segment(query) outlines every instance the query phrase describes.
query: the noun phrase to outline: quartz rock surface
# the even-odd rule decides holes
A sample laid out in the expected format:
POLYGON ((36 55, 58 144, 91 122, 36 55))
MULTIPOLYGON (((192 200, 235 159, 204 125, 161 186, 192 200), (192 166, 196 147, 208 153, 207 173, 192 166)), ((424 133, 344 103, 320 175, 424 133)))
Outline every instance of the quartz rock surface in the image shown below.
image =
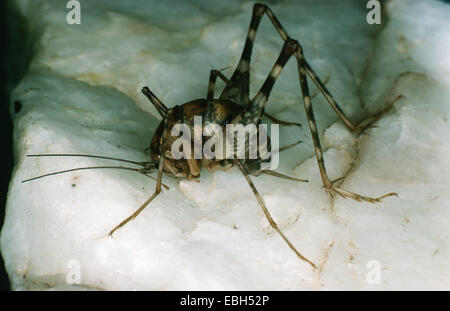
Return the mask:
MULTIPOLYGON (((171 190, 164 190, 137 218, 108 238, 108 232, 130 214, 154 192, 155 182, 137 173, 119 170, 87 170, 52 176, 21 184, 22 179, 76 167, 121 164, 103 160, 83 158, 29 158, 26 154, 55 153, 93 154, 148 161, 146 150, 161 118, 139 90, 146 85, 169 107, 206 96, 209 70, 229 67, 222 72, 229 77, 240 57, 254 3, 243 1, 170 1, 81 1, 81 25, 67 25, 65 1, 15 0, 15 5, 28 22, 36 40, 29 70, 12 94, 12 102, 20 102, 22 109, 13 115, 16 164, 9 189, 5 222, 1 234, 1 249, 13 289, 191 290, 313 290, 450 289, 450 202, 450 120, 450 6, 440 1, 398 0, 383 2, 381 26, 367 24, 365 1, 285 1, 269 4, 291 37, 299 40, 312 67, 322 79, 329 77, 327 86, 350 119, 360 122, 402 95, 367 134, 358 137, 348 131, 320 94, 314 96, 313 105, 325 153, 324 157, 331 180, 346 176, 341 187, 370 197, 397 191, 398 197, 389 197, 374 205, 336 197, 332 202, 322 186, 301 98, 295 61, 291 60, 282 73, 270 97, 266 111, 281 119, 304 124, 303 129, 280 127, 280 145, 285 145, 301 139, 303 143, 282 153, 278 172, 309 179, 309 183, 297 183, 264 175, 252 179, 282 231, 303 254, 321 267, 316 270, 297 258, 268 223, 240 170, 210 173, 204 170, 199 182, 162 177, 171 190)), ((282 47, 282 41, 265 16, 258 32, 251 66, 251 95, 260 87, 282 47)), ((310 81, 311 93, 318 93, 310 81)))

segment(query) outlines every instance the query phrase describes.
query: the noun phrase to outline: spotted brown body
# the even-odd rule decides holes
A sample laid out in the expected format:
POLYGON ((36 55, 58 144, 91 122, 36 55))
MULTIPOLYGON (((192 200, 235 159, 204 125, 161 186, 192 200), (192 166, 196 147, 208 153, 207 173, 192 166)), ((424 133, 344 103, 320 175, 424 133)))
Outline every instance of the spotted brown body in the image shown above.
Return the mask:
MULTIPOLYGON (((234 164, 227 159, 221 160, 203 158, 198 160, 193 157, 186 159, 174 159, 171 153, 171 148, 174 142, 178 137, 171 135, 172 129, 175 125, 182 124, 186 124, 191 129, 192 147, 194 142, 193 138, 195 134, 194 117, 201 116, 202 123, 200 131, 203 131, 206 125, 213 123, 221 127, 224 134, 226 125, 231 123, 245 109, 241 106, 228 100, 215 100, 197 99, 175 107, 168 109, 166 119, 160 123, 154 135, 150 146, 152 162, 157 163, 162 152, 165 158, 164 163, 164 172, 179 178, 194 179, 199 178, 202 166, 210 171, 215 171, 219 169, 227 170, 234 164), (159 144, 163 141, 162 145, 159 144)), ((202 144, 208 137, 202 137, 202 144)))

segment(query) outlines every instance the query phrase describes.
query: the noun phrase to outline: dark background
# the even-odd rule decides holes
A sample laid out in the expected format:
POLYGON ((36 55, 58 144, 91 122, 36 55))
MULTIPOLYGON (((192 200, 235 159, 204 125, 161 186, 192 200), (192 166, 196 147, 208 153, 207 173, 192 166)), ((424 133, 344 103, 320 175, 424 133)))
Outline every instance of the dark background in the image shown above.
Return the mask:
MULTIPOLYGON (((7 70, 8 52, 9 46, 7 22, 6 13, 7 5, 5 1, 1 1, 0 8, 0 26, 1 32, 0 34, 1 46, 4 47, 0 49, 1 53, 0 67, 1 81, 2 81, 0 90, 1 112, 1 124, 2 141, 1 162, 3 166, 0 184, 1 189, 0 220, 1 224, 3 224, 8 186, 13 164, 12 157, 12 123, 9 114, 9 94, 9 87, 7 86, 8 76, 7 70)), ((1 256, 0 263, 0 290, 4 291, 10 289, 8 278, 4 266, 3 258, 1 256)))
MULTIPOLYGON (((10 115, 10 93, 20 80, 27 70, 32 53, 32 31, 27 30, 27 26, 23 18, 18 15, 12 1, 9 0, 5 1, 0 1, 0 41, 1 45, 0 52, 0 110, 1 108, 0 116, 1 120, 0 124, 2 136, 1 149, 1 164, 3 167, 0 177, 0 189, 1 193, 0 212, 0 223, 3 227, 8 186, 13 166, 12 123, 10 115)), ((3 258, 0 256, 0 291, 6 291, 10 290, 10 284, 5 269, 3 258)))

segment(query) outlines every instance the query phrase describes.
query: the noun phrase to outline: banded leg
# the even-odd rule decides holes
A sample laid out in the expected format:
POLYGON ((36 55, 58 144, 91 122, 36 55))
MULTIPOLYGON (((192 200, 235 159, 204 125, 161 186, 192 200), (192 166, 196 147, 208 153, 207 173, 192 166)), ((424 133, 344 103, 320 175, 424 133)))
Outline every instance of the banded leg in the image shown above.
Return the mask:
MULTIPOLYGON (((150 197, 131 215, 124 220, 110 231, 108 235, 112 236, 115 231, 122 227, 130 221, 137 217, 154 198, 161 192, 162 178, 164 163, 164 155, 161 151, 163 144, 163 137, 166 135, 163 132, 160 139, 159 149, 160 155, 158 166, 158 172, 156 186, 154 193, 150 197)), ((167 129, 167 116, 164 119, 164 128, 167 129)))
MULTIPOLYGON (((316 158, 318 163, 320 173, 325 189, 333 199, 335 192, 343 197, 348 197, 357 201, 378 202, 383 198, 389 196, 398 195, 395 193, 388 193, 379 197, 374 198, 360 195, 334 186, 327 175, 323 157, 323 153, 320 142, 317 126, 314 115, 307 81, 307 73, 314 73, 306 62, 301 46, 299 44, 294 55, 297 60, 297 65, 298 69, 300 86, 301 90, 306 113, 313 142, 315 149, 316 158)), ((318 87, 330 103, 334 101, 331 96, 323 92, 326 90, 325 86, 321 84, 319 78, 311 80, 319 82, 318 87)), ((339 106, 332 106, 336 112, 340 111, 339 106)), ((352 125, 350 122, 347 126, 352 125)), ((358 128, 355 126, 354 130, 358 128)))
POLYGON ((302 255, 293 245, 289 240, 282 232, 274 220, 271 216, 262 198, 259 194, 256 188, 250 178, 243 165, 239 161, 235 159, 234 161, 237 165, 243 174, 246 180, 251 188, 269 223, 279 234, 287 244, 290 248, 290 249, 294 251, 299 258, 305 261, 311 265, 315 269, 318 267, 311 261, 302 255))
POLYGON ((221 78, 227 85, 229 83, 229 79, 224 75, 222 74, 220 70, 216 70, 214 69, 210 71, 209 85, 208 86, 207 96, 206 98, 208 102, 214 99, 215 84, 217 80, 217 77, 221 78))
POLYGON ((266 13, 274 26, 277 30, 281 37, 285 40, 289 37, 269 7, 263 4, 256 3, 253 8, 252 16, 249 28, 247 34, 247 36, 243 51, 237 67, 231 77, 230 82, 225 88, 220 96, 220 99, 228 99, 241 105, 246 106, 250 105, 249 92, 249 75, 251 55, 255 36, 262 17, 266 13))
POLYGON ((218 70, 213 69, 210 72, 209 82, 208 87, 206 101, 207 99, 207 106, 203 116, 205 121, 209 123, 209 120, 213 120, 213 111, 212 102, 214 99, 215 85, 218 77, 220 78, 227 84, 229 83, 229 79, 225 76, 218 70))
MULTIPOLYGON (((345 114, 326 87, 324 83, 320 79, 307 62, 303 56, 303 65, 304 71, 310 78, 314 83, 319 90, 324 96, 327 101, 334 110, 339 117, 344 123, 349 130, 354 131, 359 128, 351 122, 346 116, 345 114)), ((301 52, 302 56, 304 54, 301 52)))
MULTIPOLYGON (((245 105, 250 105, 249 94, 249 74, 251 54, 253 46, 253 42, 261 19, 264 13, 266 13, 269 19, 283 40, 284 41, 288 40, 289 36, 271 9, 264 4, 256 3, 253 8, 253 13, 248 32, 247 37, 242 55, 237 67, 231 78, 229 83, 220 96, 221 99, 229 99, 238 103, 242 103, 245 105)), ((308 76, 313 80, 319 90, 325 97, 328 102, 335 111, 339 117, 350 130, 355 131, 359 129, 359 127, 351 122, 347 117, 326 87, 324 82, 321 81, 306 61, 305 62, 308 76)))
POLYGON ((264 112, 265 106, 271 91, 283 68, 292 55, 294 54, 296 46, 300 46, 296 40, 288 39, 284 44, 281 52, 278 57, 269 74, 260 89, 251 101, 251 103, 248 108, 243 114, 241 118, 238 122, 245 125, 250 124, 258 124, 264 112))
MULTIPOLYGON (((271 121, 280 125, 285 126, 297 126, 301 128, 302 127, 301 123, 285 121, 278 119, 269 114, 265 112, 264 112, 263 116, 267 118, 271 121)), ((328 76, 324 79, 323 83, 325 86, 328 81, 330 77, 328 76)), ((311 98, 313 98, 321 92, 319 91, 317 91, 313 94, 312 94, 311 98)))
MULTIPOLYGON (((224 82, 228 85, 230 81, 226 76, 222 74, 220 70, 216 70, 214 69, 210 71, 210 75, 208 88, 206 100, 209 102, 214 99, 215 83, 216 85, 217 77, 219 77, 224 82)), ((299 123, 295 122, 284 121, 276 118, 269 114, 265 112, 264 111, 264 116, 268 118, 271 121, 275 123, 279 124, 283 126, 297 126, 301 128, 303 126, 299 123)), ((210 107, 208 107, 207 111, 210 111, 210 107)))
POLYGON ((336 192, 343 197, 348 197, 359 201, 378 202, 383 198, 389 196, 396 195, 396 193, 389 193, 376 198, 366 197, 340 188, 334 187, 327 174, 323 158, 323 153, 311 104, 311 98, 307 81, 308 74, 320 91, 349 129, 354 130, 359 129, 348 120, 343 112, 324 85, 311 68, 306 61, 301 46, 297 41, 290 38, 270 9, 263 5, 256 4, 254 10, 254 14, 248 36, 246 47, 248 42, 252 43, 250 33, 257 28, 252 28, 255 12, 260 12, 262 7, 267 14, 282 38, 285 42, 282 51, 265 82, 259 91, 252 100, 249 108, 245 111, 240 120, 235 120, 240 123, 247 124, 253 123, 257 125, 263 112, 269 96, 275 82, 289 58, 294 55, 297 60, 297 64, 299 75, 299 81, 307 117, 312 137, 320 173, 324 186, 332 198, 336 192))
POLYGON ((358 201, 365 201, 373 203, 378 202, 383 198, 389 196, 398 195, 395 193, 389 193, 379 197, 374 198, 360 195, 334 186, 327 174, 323 158, 323 154, 311 101, 306 74, 308 70, 302 49, 300 45, 296 40, 288 39, 285 43, 282 52, 263 85, 252 101, 251 108, 244 114, 242 122, 255 122, 260 115, 266 104, 272 88, 283 68, 290 56, 294 55, 297 60, 297 64, 299 75, 300 86, 304 103, 306 113, 313 142, 320 173, 324 186, 333 199, 335 192, 344 197, 348 197, 358 201))

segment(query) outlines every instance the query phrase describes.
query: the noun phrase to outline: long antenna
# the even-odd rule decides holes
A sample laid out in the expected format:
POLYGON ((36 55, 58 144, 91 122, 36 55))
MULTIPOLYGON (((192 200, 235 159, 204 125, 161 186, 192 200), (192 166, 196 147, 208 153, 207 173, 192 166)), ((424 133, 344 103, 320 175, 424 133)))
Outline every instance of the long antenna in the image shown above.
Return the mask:
MULTIPOLYGON (((34 177, 29 179, 24 180, 20 181, 23 183, 50 176, 56 175, 69 172, 82 170, 95 169, 121 169, 125 170, 136 171, 156 181, 156 178, 141 171, 140 169, 127 167, 117 166, 95 166, 93 167, 82 167, 69 169, 50 173, 34 177)), ((167 190, 170 189, 168 186, 162 183, 162 184, 167 190)))
POLYGON ((78 154, 30 154, 25 156, 30 157, 57 157, 55 156, 62 157, 81 157, 94 158, 111 160, 124 162, 133 164, 141 166, 145 166, 147 162, 142 162, 134 161, 118 158, 103 156, 94 155, 78 154))

